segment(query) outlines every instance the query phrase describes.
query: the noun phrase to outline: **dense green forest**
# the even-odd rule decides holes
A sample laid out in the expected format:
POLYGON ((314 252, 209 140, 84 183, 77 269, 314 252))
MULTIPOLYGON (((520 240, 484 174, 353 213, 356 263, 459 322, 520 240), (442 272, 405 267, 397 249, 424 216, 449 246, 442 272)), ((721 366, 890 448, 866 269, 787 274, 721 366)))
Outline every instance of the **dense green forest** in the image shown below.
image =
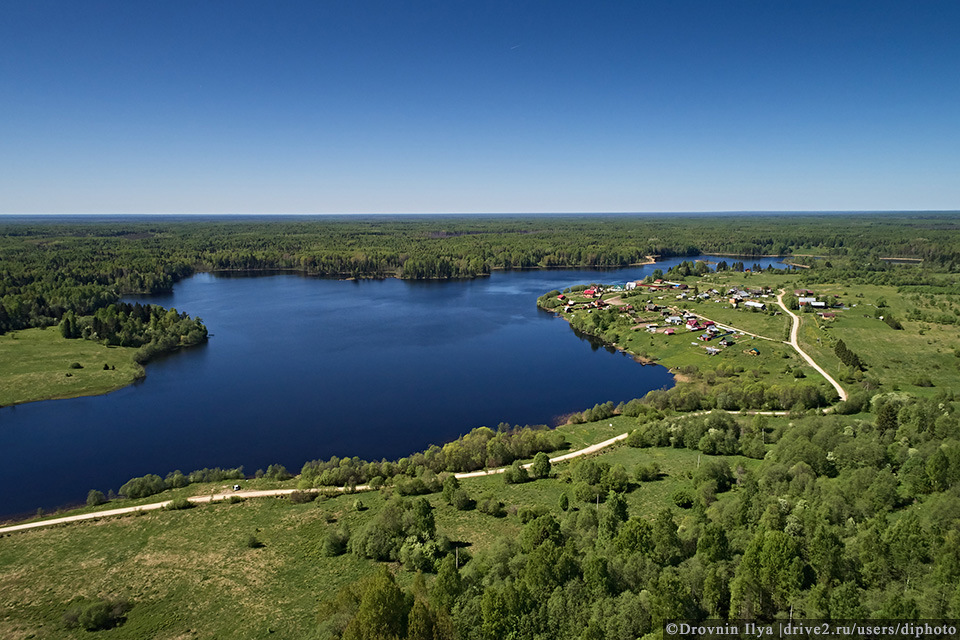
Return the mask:
POLYGON ((8 222, 0 226, 0 331, 56 324, 68 310, 82 317, 118 301, 124 294, 168 292, 176 281, 196 271, 288 269, 327 277, 472 278, 497 269, 569 267, 620 267, 644 261, 648 255, 667 257, 714 252, 751 256, 796 254, 856 258, 862 268, 881 270, 888 268, 880 257, 921 258, 926 267, 951 273, 960 268, 960 219, 948 214, 863 214, 859 215, 790 215, 788 225, 782 215, 626 216, 460 216, 230 220, 226 221, 136 217, 113 220, 65 220, 8 222))
POLYGON ((710 458, 687 472, 687 484, 651 519, 631 515, 624 497, 658 480, 657 466, 641 463, 634 470, 587 459, 560 473, 569 486, 557 505, 520 515, 525 524, 517 539, 501 539, 474 557, 450 554, 448 541, 438 537, 428 503, 397 496, 360 532, 339 531, 330 551, 399 562, 409 571, 436 573, 429 583, 419 578, 406 590, 386 570, 349 586, 320 606, 320 638, 601 639, 633 639, 658 630, 666 620, 718 618, 764 620, 791 615, 796 619, 931 619, 960 617, 960 423, 951 391, 937 398, 922 401, 892 394, 875 397, 869 413, 856 418, 834 416, 771 427, 766 416, 739 417, 718 413, 700 417, 664 418, 644 411, 628 443, 634 447, 681 447, 712 454, 749 453, 765 460, 751 471, 734 459, 710 458))

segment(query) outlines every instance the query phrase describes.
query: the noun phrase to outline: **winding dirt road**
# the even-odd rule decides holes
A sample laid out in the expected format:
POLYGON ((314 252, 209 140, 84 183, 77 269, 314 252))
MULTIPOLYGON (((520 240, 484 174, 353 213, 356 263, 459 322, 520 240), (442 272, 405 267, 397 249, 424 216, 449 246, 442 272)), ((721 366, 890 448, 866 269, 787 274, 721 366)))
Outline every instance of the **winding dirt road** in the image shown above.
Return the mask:
MULTIPOLYGON (((137 512, 152 511, 164 508, 170 504, 170 500, 160 502, 62 517, 15 525, 0 527, 0 534, 12 533, 37 528, 116 516, 129 515, 137 512)), ((272 497, 286 496, 296 491, 296 489, 275 489, 273 490, 243 490, 188 497, 188 501, 195 504, 208 503, 227 500, 232 497, 247 498, 272 497)), ((563 462, 580 456, 592 454, 627 438, 628 434, 624 433, 604 441, 550 459, 550 463, 563 462)), ((479 477, 504 473, 509 467, 494 468, 472 472, 463 472, 454 474, 458 479, 479 477)), ((355 491, 370 491, 369 485, 357 485, 355 491)), ((326 489, 344 491, 343 487, 331 488, 326 489)), ((533 463, 527 463, 522 467, 530 468, 533 463)), ((308 491, 320 492, 321 488, 308 491)))
POLYGON ((777 298, 778 305, 793 319, 789 343, 806 362, 823 376, 837 391, 840 397, 841 401, 847 400, 848 396, 846 392, 838 382, 819 365, 805 352, 800 347, 797 339, 801 320, 799 316, 791 311, 787 307, 783 302, 783 297, 785 292, 782 288, 777 298))

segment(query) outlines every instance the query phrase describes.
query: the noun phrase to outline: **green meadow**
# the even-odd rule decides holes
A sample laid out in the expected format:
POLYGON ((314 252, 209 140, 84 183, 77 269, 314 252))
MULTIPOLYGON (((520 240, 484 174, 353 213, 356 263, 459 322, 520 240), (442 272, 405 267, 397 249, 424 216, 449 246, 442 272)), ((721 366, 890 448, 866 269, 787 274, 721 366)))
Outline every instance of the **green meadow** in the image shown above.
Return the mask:
POLYGON ((103 394, 123 387, 144 376, 143 368, 132 359, 136 349, 103 345, 89 340, 70 340, 63 338, 56 326, 44 329, 36 328, 10 332, 0 336, 0 392, 0 406, 16 404, 47 399, 56 399, 103 394), (80 368, 71 367, 76 363, 80 368))
MULTIPOLYGON (((344 524, 354 532, 382 509, 389 490, 320 497, 306 504, 295 504, 288 498, 263 498, 207 504, 179 511, 160 511, 57 526, 0 537, 0 638, 91 638, 89 632, 65 627, 62 616, 76 598, 123 597, 134 603, 123 624, 96 635, 113 638, 305 638, 315 626, 320 604, 346 585, 374 572, 378 563, 348 554, 326 558, 320 550, 326 533, 344 524), (246 542, 252 534, 264 545, 251 549, 246 542)), ((474 500, 493 494, 506 505, 506 516, 494 517, 473 509, 459 512, 444 502, 440 494, 426 496, 433 507, 438 532, 459 545, 466 559, 520 533, 523 525, 519 514, 523 509, 557 511, 561 493, 567 493, 572 509, 596 509, 594 504, 575 501, 570 476, 579 461, 555 464, 552 477, 508 486, 500 474, 460 481, 474 500)), ((590 459, 624 466, 632 477, 635 465, 657 462, 662 470, 660 480, 632 484, 626 498, 631 515, 652 519, 679 487, 693 488, 689 476, 707 456, 691 450, 667 448, 635 449, 619 443, 590 459)), ((416 575, 392 563, 400 585, 410 585, 416 575)), ((731 466, 757 467, 759 461, 728 455, 731 466)), ((190 487, 199 494, 227 489, 227 483, 190 487)), ((601 425, 574 425, 584 432, 601 425)), ((152 501, 171 497, 171 492, 152 497, 152 501)), ((125 500, 101 508, 134 504, 125 500)))

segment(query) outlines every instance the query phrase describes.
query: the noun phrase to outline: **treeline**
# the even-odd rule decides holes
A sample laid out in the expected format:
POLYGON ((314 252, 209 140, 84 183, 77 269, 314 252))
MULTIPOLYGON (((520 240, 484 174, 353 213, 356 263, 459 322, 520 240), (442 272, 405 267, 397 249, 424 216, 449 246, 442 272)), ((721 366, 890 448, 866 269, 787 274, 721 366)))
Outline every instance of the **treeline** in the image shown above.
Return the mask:
POLYGON ((806 410, 829 406, 839 398, 834 390, 813 383, 797 383, 769 384, 761 380, 734 380, 715 384, 708 392, 691 385, 681 385, 665 390, 652 390, 643 398, 649 405, 661 411, 672 410, 683 412, 714 409, 737 411, 747 409, 788 411, 793 410, 806 410))
POLYGON ((866 368, 859 356, 849 349, 841 339, 837 341, 834 347, 834 352, 843 364, 857 371, 861 371, 866 368))
POLYGON ((354 486, 370 483, 379 486, 392 479, 406 495, 439 491, 440 486, 437 474, 444 472, 460 472, 507 465, 516 460, 530 458, 539 452, 553 452, 566 446, 564 435, 543 425, 520 427, 501 423, 496 431, 486 427, 478 427, 457 439, 442 446, 432 445, 425 451, 394 461, 365 461, 358 458, 339 458, 335 456, 326 461, 318 460, 305 462, 302 469, 299 484, 301 489, 332 486, 354 486))
POLYGON ((473 640, 562 638, 631 640, 662 629, 664 622, 675 619, 768 621, 789 616, 810 619, 950 619, 960 616, 960 432, 956 408, 948 396, 919 401, 891 395, 874 399, 872 420, 854 420, 837 416, 803 420, 786 428, 769 429, 762 415, 745 421, 731 416, 682 419, 667 428, 678 441, 702 444, 735 436, 744 429, 767 439, 762 463, 746 466, 740 458, 709 458, 675 479, 683 483, 671 496, 677 508, 663 508, 646 518, 631 513, 623 492, 643 491, 642 484, 624 480, 624 470, 583 459, 563 474, 573 482, 558 506, 524 523, 519 534, 501 538, 473 556, 441 554, 433 581, 418 577, 404 590, 387 570, 348 586, 320 606, 319 638, 350 640, 381 637, 473 640))
POLYGON ((233 469, 207 468, 194 471, 186 475, 178 470, 169 473, 164 479, 154 473, 133 478, 120 487, 119 496, 134 499, 146 497, 160 493, 168 489, 181 488, 196 483, 215 482, 230 479, 244 479, 242 466, 233 469))
POLYGON ((68 339, 88 339, 111 345, 139 348, 134 357, 137 362, 142 364, 158 354, 199 344, 207 340, 207 330, 199 318, 191 318, 185 313, 178 313, 176 309, 165 309, 156 305, 117 303, 99 309, 90 317, 77 317, 73 311, 65 312, 59 324, 61 335, 68 339))
POLYGON ((199 270, 250 270, 283 269, 330 277, 471 278, 488 274, 495 269, 574 267, 606 268, 623 267, 644 261, 648 255, 667 257, 717 252, 754 256, 809 251, 846 257, 848 269, 873 269, 896 272, 902 268, 879 261, 878 255, 923 258, 923 265, 954 272, 960 267, 960 228, 956 217, 900 214, 836 216, 697 216, 685 217, 625 216, 428 217, 326 218, 321 220, 219 221, 149 221, 6 224, 0 228, 0 332, 56 324, 68 310, 82 317, 119 300, 121 295, 166 292, 180 279, 199 270))

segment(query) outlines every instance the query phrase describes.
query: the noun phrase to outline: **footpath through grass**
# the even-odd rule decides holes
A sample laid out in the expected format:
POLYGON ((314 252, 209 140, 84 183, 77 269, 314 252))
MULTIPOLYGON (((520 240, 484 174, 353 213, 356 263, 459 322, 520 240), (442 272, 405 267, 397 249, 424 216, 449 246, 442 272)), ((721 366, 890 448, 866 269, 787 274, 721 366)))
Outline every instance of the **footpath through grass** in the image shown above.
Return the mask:
POLYGON ((47 329, 30 329, 12 332, 0 336, 0 396, 0 406, 4 406, 47 399, 55 399, 104 394, 130 384, 144 375, 143 368, 133 361, 134 348, 110 347, 88 340, 66 340, 55 326, 47 329), (78 364, 83 368, 71 368, 74 363, 78 364))

